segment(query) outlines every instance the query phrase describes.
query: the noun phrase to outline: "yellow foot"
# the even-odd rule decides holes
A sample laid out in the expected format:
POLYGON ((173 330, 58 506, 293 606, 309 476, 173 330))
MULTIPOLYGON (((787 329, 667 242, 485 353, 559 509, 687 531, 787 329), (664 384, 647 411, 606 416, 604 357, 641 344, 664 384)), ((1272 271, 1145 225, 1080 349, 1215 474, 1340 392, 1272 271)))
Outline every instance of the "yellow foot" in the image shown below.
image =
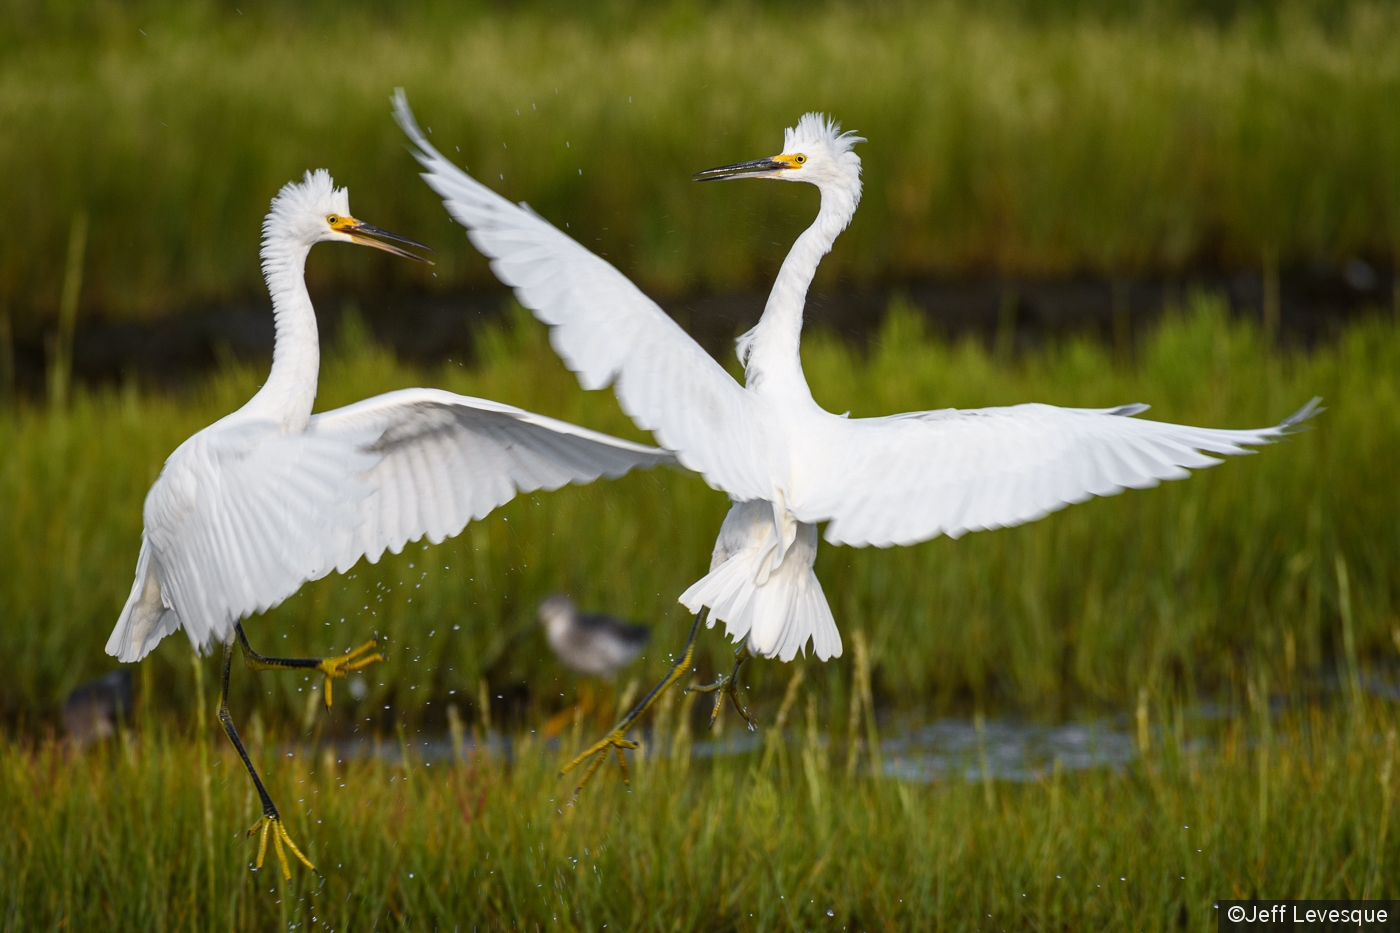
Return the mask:
POLYGON ((689 670, 694 654, 694 643, 701 619, 702 609, 695 617, 682 653, 665 677, 629 712, 620 720, 608 734, 565 766, 560 773, 561 777, 591 757, 594 759, 589 765, 574 794, 574 799, 606 760, 609 750, 615 751, 624 784, 629 784, 624 753, 625 748, 635 750, 640 746, 625 738, 626 732, 652 705, 660 694, 671 686, 689 670))
POLYGON ((722 676, 712 684, 687 688, 686 692, 716 693, 715 701, 710 718, 710 726, 713 727, 727 695, 734 707, 747 724, 749 731, 757 731, 757 722, 741 702, 738 696, 736 682, 738 668, 737 664, 734 673, 722 676))
POLYGON ((560 772, 561 777, 591 757, 596 756, 589 766, 575 791, 575 797, 607 759, 608 751, 615 751, 624 784, 630 784, 625 763, 624 749, 638 749, 638 744, 625 738, 626 726, 621 725, 563 767, 560 772))
POLYGON ((357 671, 375 662, 385 660, 383 655, 377 651, 377 638, 374 638, 342 656, 322 659, 317 667, 326 676, 325 689, 325 703, 328 709, 332 704, 332 680, 346 677, 349 672, 357 671), (372 655, 367 653, 373 651, 372 655))
POLYGON ((291 840, 278 814, 274 811, 263 815, 248 831, 249 837, 261 830, 258 853, 255 865, 258 870, 262 869, 264 863, 269 835, 271 834, 275 850, 285 881, 290 881, 291 875, 289 864, 284 848, 284 843, 303 865, 312 871, 316 871, 315 867, 291 840))

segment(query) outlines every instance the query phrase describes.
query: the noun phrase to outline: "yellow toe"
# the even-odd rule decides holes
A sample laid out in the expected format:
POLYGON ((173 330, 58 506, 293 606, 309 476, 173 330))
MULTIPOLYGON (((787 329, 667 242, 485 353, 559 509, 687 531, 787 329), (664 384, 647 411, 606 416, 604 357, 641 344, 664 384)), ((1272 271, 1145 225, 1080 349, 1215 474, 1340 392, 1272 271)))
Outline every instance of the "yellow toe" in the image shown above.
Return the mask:
POLYGON ((256 869, 261 870, 265 860, 270 825, 270 821, 265 816, 249 830, 249 836, 261 826, 261 832, 258 853, 255 864, 256 869))

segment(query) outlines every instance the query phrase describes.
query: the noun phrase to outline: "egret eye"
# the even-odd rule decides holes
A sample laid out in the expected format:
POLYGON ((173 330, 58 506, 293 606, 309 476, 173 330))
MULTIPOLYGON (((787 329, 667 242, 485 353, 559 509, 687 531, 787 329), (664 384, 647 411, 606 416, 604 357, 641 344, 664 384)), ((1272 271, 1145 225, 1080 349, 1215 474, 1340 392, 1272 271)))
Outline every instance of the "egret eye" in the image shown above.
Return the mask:
POLYGON ((332 225, 334 225, 338 221, 338 217, 333 214, 327 217, 327 222, 332 225))
POLYGON ((794 159, 795 163, 799 165, 804 164, 806 160, 806 156, 803 154, 797 154, 794 159))

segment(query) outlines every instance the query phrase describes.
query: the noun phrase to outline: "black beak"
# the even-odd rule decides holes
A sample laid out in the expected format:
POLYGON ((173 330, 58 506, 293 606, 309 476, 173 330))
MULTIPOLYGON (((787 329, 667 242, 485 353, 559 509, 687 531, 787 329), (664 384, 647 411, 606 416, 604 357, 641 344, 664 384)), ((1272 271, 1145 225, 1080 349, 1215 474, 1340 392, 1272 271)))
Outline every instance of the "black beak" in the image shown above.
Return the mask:
POLYGON ((413 240, 381 229, 368 224, 360 224, 344 228, 342 232, 347 233, 359 244, 374 247, 398 256, 429 264, 433 264, 430 260, 390 244, 395 243, 402 244, 430 252, 436 252, 429 247, 413 240))
POLYGON ((790 167, 786 164, 770 158, 767 158, 709 169, 694 174, 693 180, 698 182, 750 177, 774 177, 775 173, 790 167))

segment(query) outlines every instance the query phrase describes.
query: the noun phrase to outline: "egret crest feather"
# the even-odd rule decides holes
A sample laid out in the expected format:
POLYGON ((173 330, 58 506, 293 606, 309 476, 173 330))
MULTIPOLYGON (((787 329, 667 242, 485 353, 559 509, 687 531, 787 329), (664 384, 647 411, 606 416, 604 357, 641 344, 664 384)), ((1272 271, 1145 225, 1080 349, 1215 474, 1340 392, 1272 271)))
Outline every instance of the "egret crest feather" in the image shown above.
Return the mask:
POLYGON ((842 131, 839 122, 819 112, 809 112, 801 116, 796 125, 784 130, 784 152, 794 152, 817 146, 827 147, 833 156, 851 152, 856 144, 868 141, 853 131, 842 131))
POLYGON ((347 188, 337 188, 327 169, 319 169, 314 171, 306 171, 302 182, 287 182, 274 198, 262 225, 263 243, 290 234, 309 239, 311 231, 300 229, 304 226, 322 224, 327 215, 334 214, 350 216, 347 188))

